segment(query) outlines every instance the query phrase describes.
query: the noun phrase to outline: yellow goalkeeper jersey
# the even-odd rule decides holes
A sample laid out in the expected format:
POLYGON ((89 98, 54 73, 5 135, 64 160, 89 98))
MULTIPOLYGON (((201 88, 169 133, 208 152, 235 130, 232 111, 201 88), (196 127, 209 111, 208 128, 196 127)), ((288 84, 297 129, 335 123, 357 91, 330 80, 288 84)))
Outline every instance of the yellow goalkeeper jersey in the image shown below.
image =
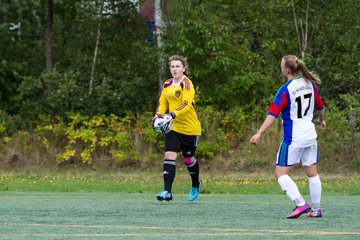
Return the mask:
POLYGON ((199 120, 197 114, 195 104, 195 90, 193 84, 190 79, 184 76, 183 80, 177 85, 173 84, 173 79, 169 79, 164 83, 163 87, 159 101, 159 105, 157 110, 157 114, 162 114, 174 112, 176 115, 172 125, 172 130, 186 135, 201 135, 201 128, 199 120))

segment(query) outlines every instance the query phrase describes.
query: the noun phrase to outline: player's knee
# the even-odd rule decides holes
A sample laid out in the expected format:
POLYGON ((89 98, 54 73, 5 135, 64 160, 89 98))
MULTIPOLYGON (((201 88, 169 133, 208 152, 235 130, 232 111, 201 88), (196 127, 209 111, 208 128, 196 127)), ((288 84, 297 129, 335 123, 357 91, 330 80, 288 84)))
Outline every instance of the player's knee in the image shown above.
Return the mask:
POLYGON ((290 168, 288 167, 276 166, 275 171, 275 175, 276 179, 278 179, 282 176, 285 175, 289 175, 289 170, 290 168))
POLYGON ((191 167, 192 166, 196 163, 196 159, 192 157, 183 157, 184 162, 187 167, 191 167))
POLYGON ((177 157, 177 153, 176 152, 168 151, 166 152, 165 153, 164 158, 167 159, 175 160, 177 157))
POLYGON ((279 172, 275 172, 275 178, 278 180, 284 176, 290 176, 288 174, 279 172))

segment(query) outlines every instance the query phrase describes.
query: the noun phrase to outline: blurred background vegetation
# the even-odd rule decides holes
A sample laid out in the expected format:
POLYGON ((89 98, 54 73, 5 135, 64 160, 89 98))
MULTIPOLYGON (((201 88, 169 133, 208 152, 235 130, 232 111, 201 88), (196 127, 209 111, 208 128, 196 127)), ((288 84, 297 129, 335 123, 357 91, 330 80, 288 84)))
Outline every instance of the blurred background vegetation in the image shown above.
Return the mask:
POLYGON ((350 170, 356 172, 360 169, 359 131, 360 117, 360 40, 360 2, 355 0, 334 1, 270 0, 265 4, 260 0, 204 0, 176 0, 160 1, 163 25, 160 36, 156 34, 156 22, 142 13, 146 3, 155 8, 153 1, 103 0, 86 1, 82 0, 0 0, 0 166, 4 169, 78 167, 96 169, 118 169, 130 167, 147 169, 160 166, 163 152, 163 137, 152 131, 150 122, 156 110, 160 83, 171 76, 165 65, 167 57, 176 54, 187 56, 190 67, 190 76, 197 90, 197 106, 203 130, 196 155, 206 169, 221 169, 225 171, 243 171, 252 172, 273 167, 277 150, 281 140, 281 121, 277 121, 262 139, 257 147, 252 146, 247 142, 266 116, 267 109, 278 88, 285 82, 280 73, 280 60, 283 55, 294 54, 304 59, 309 69, 315 71, 321 76, 323 83, 318 87, 326 106, 326 119, 328 127, 325 131, 319 131, 320 167, 329 172, 339 173, 350 170))

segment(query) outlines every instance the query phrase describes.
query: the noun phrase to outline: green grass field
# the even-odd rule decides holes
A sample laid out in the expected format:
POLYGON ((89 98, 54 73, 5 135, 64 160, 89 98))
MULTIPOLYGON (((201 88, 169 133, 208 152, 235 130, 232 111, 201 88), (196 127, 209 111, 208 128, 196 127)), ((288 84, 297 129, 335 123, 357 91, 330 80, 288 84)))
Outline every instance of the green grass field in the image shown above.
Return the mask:
MULTIPOLYGON (((0 191, 25 191, 58 192, 98 192, 131 193, 156 193, 163 189, 163 180, 161 172, 132 171, 114 172, 107 171, 103 172, 99 171, 83 171, 79 172, 75 171, 47 171, 46 173, 8 172, 0 171, 0 191)), ((272 174, 255 174, 251 175, 242 173, 227 173, 227 174, 207 172, 200 175, 204 185, 202 189, 202 193, 213 194, 223 193, 230 194, 282 194, 280 187, 272 174)), ((353 174, 346 177, 342 176, 328 176, 320 175, 324 194, 339 195, 360 195, 360 176, 353 174)), ((187 170, 178 168, 174 184, 174 193, 187 193, 191 181, 187 170)), ((298 173, 292 175, 302 194, 308 194, 308 182, 303 172, 298 173)))
MULTIPOLYGON (((0 172, 0 239, 48 239, 52 240, 67 239, 290 239, 360 239, 360 210, 358 206, 360 202, 360 179, 357 175, 350 177, 322 176, 323 189, 322 206, 324 217, 320 219, 309 219, 302 215, 299 219, 285 219, 294 206, 282 192, 275 179, 270 176, 244 176, 240 173, 217 175, 209 172, 201 175, 204 184, 198 201, 188 204, 186 197, 190 182, 188 174, 185 170, 179 169, 173 186, 174 198, 173 202, 158 202, 154 197, 162 188, 162 174, 147 172, 97 172, 56 171, 43 174, 27 172, 0 172)), ((295 180, 306 200, 310 201, 306 177, 297 176, 295 180)))
POLYGON ((276 195, 266 194, 202 194, 195 203, 187 203, 185 194, 175 194, 173 202, 159 202, 155 200, 155 194, 142 193, 78 192, 8 192, 2 191, 0 195, 0 239, 169 239, 306 239, 360 239, 360 233, 359 208, 360 196, 334 196, 327 194, 323 195, 322 208, 324 217, 320 219, 309 219, 303 216, 297 219, 286 220, 286 215, 291 212, 293 206, 286 197, 280 194, 276 195))

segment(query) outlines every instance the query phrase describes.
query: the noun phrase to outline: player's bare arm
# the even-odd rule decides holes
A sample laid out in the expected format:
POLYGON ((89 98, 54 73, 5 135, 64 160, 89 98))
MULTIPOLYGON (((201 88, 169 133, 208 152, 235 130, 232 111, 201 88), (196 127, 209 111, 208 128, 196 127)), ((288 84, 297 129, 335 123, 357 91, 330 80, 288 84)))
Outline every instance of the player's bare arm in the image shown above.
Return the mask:
POLYGON ((320 110, 318 112, 319 119, 319 123, 317 124, 319 124, 319 128, 321 129, 325 129, 326 127, 325 116, 324 109, 320 110))
POLYGON ((268 115, 266 119, 264 121, 262 125, 256 134, 251 137, 250 142, 252 144, 256 144, 258 140, 261 136, 273 123, 276 119, 274 116, 270 115, 268 115))

